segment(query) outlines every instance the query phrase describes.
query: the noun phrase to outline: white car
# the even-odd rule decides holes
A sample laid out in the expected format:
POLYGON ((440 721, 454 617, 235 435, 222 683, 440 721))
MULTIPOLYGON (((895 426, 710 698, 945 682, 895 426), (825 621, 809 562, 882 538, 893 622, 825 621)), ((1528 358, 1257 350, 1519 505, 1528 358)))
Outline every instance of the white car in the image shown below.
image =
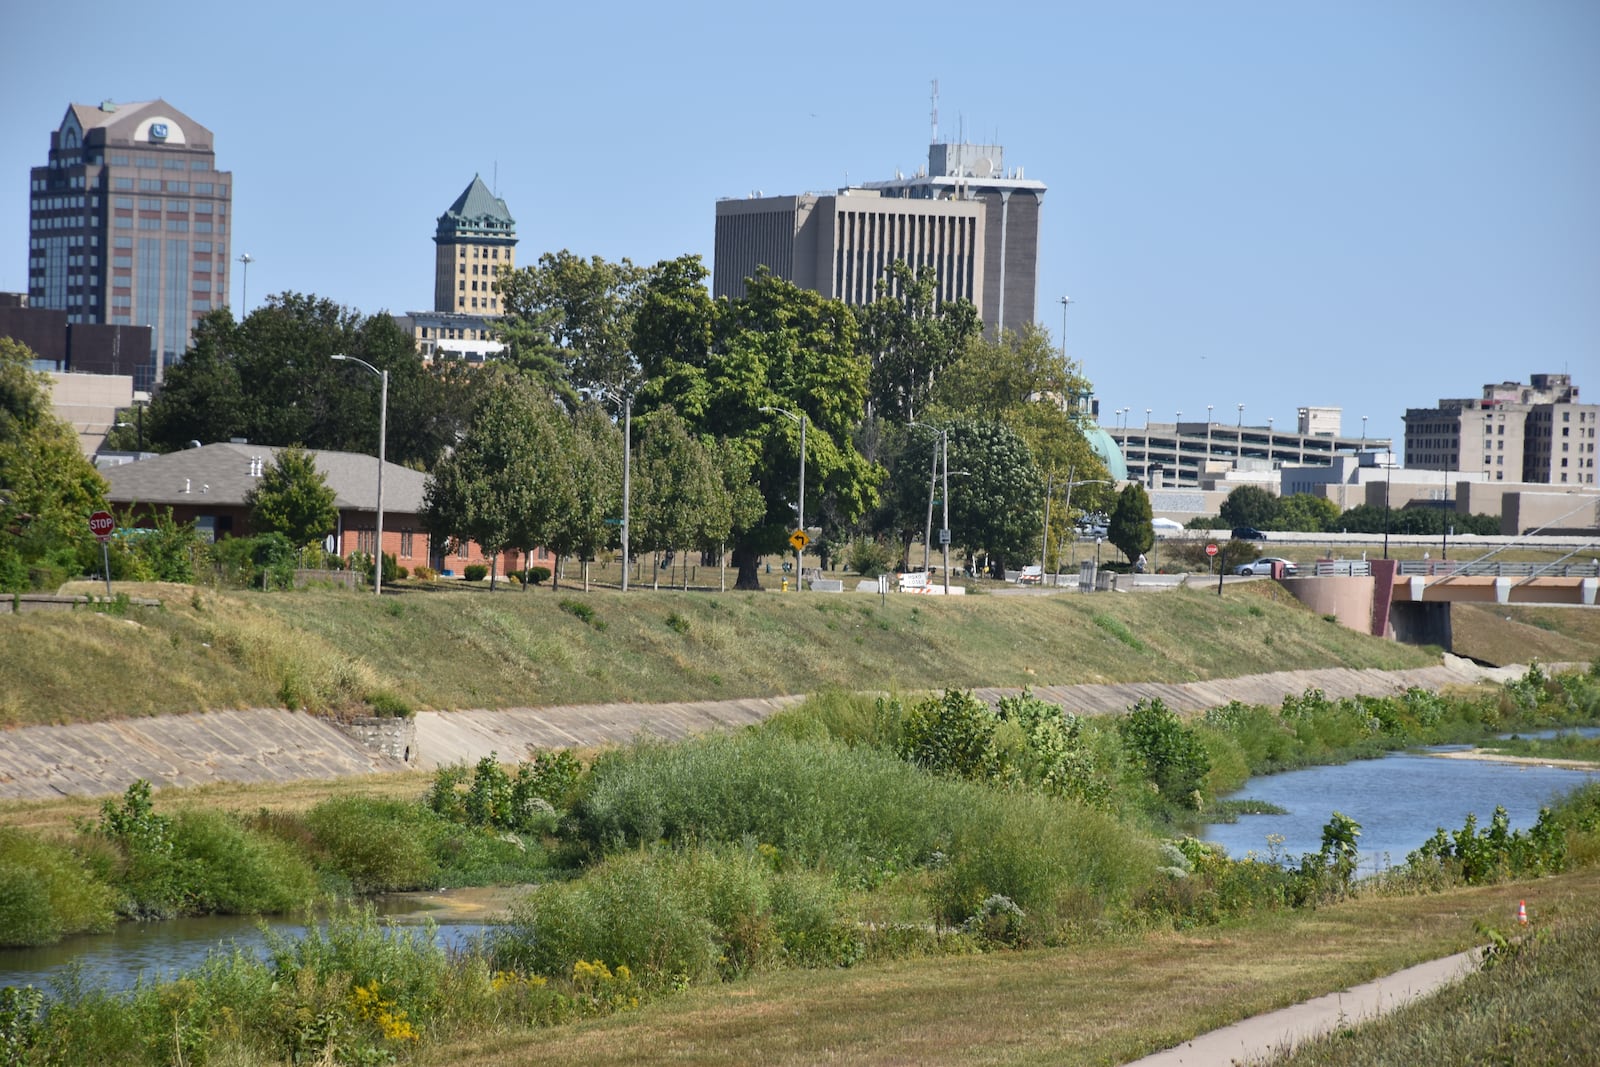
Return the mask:
POLYGON ((1277 557, 1263 557, 1252 562, 1237 566, 1234 570, 1234 574, 1242 576, 1272 576, 1274 564, 1282 564, 1284 577, 1294 577, 1297 573, 1298 567, 1294 562, 1277 557))

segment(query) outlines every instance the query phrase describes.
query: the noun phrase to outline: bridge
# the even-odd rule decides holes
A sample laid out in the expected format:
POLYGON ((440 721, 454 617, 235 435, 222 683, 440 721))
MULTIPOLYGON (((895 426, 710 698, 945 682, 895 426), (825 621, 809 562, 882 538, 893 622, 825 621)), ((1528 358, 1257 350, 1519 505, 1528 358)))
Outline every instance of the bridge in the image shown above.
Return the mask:
POLYGON ((1501 562, 1484 559, 1468 561, 1394 560, 1318 561, 1309 575, 1282 579, 1282 584, 1297 598, 1319 613, 1330 615, 1351 628, 1412 643, 1451 646, 1449 605, 1456 602, 1507 604, 1559 604, 1596 606, 1600 588, 1600 559, 1572 563, 1570 559, 1548 563, 1501 562))

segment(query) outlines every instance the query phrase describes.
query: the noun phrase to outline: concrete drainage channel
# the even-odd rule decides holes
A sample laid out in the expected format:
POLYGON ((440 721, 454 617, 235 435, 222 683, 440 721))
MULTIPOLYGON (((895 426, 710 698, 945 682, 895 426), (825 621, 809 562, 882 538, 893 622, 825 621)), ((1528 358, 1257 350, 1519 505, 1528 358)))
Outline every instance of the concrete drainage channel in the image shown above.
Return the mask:
MULTIPOLYGON (((278 709, 231 711, 58 726, 27 727, 6 731, 0 750, 0 800, 116 795, 140 777, 159 787, 196 786, 220 782, 281 782, 433 768, 459 762, 471 763, 493 752, 508 762, 525 758, 536 750, 624 743, 642 735, 671 740, 757 722, 804 697, 784 696, 738 700, 649 704, 621 703, 521 709, 423 712, 410 719, 362 719, 349 723, 278 709)), ((1035 695, 1079 713, 1119 713, 1143 698, 1158 697, 1180 714, 1225 705, 1231 700, 1276 706, 1286 696, 1316 687, 1331 698, 1396 693, 1413 686, 1427 689, 1520 677, 1522 668, 1486 669, 1448 655, 1441 666, 1394 672, 1335 668, 1256 675, 1196 682, 1034 687, 1035 695)), ((1021 690, 979 687, 973 693, 990 703, 1021 690)))

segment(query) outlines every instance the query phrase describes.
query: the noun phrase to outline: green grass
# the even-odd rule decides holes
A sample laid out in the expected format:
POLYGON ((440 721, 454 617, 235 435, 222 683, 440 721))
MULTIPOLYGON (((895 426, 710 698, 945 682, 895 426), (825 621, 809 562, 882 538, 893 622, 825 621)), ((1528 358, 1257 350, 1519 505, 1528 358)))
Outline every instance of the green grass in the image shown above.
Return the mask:
POLYGON ((1266 671, 1338 666, 1392 669, 1429 665, 1435 654, 1328 625, 1265 582, 1223 595, 1193 590, 1135 596, 891 598, 887 606, 851 595, 693 592, 502 590, 399 591, 381 599, 335 588, 271 594, 200 591, 174 586, 129 589, 162 596, 165 606, 117 617, 87 612, 0 617, 0 728, 240 707, 289 706, 320 712, 739 698, 819 691, 1195 680, 1266 671))
POLYGON ((1515 936, 1516 941, 1498 941, 1486 967, 1424 1000, 1355 1029, 1344 1028, 1272 1061, 1281 1067, 1370 1067, 1414 1063, 1572 1064, 1590 1062, 1600 1046, 1600 1013, 1593 1008, 1600 999, 1600 954, 1593 950, 1600 936, 1600 914, 1591 910, 1587 915, 1567 915, 1524 932, 1507 923, 1489 935, 1515 936))

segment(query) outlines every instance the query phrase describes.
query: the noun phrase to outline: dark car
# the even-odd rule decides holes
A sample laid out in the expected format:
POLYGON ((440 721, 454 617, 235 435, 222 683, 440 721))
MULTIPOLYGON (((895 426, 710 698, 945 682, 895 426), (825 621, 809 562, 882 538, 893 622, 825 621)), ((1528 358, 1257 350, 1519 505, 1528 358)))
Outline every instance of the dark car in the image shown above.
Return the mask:
POLYGON ((1267 534, 1253 527, 1239 527, 1232 530, 1232 538, 1239 540, 1267 540, 1267 534))

